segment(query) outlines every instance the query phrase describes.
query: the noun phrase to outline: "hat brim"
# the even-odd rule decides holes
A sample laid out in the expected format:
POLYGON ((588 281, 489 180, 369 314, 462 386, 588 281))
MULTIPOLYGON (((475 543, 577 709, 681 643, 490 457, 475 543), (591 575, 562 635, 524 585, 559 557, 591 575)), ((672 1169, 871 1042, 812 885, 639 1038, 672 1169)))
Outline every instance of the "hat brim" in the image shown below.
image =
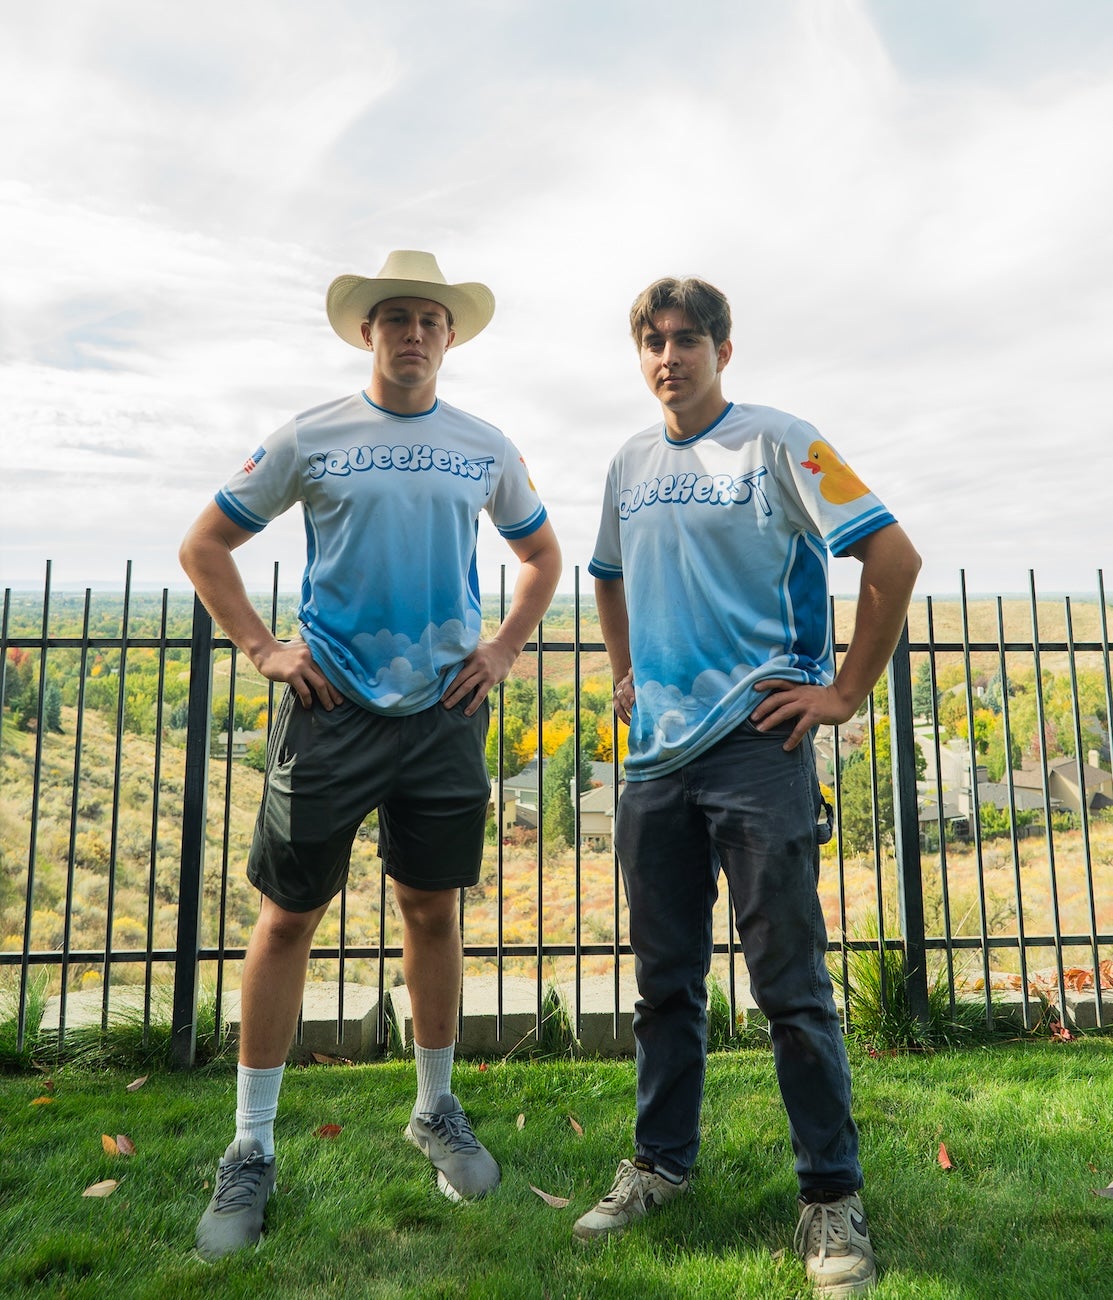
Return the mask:
POLYGON ((452 314, 454 337, 452 346, 457 346, 475 337, 492 319, 495 304, 493 295, 488 287, 475 281, 453 285, 407 279, 375 279, 351 275, 343 275, 336 278, 329 287, 326 298, 327 315, 331 325, 340 338, 365 352, 366 346, 361 327, 377 304, 394 298, 417 298, 440 303, 452 314))

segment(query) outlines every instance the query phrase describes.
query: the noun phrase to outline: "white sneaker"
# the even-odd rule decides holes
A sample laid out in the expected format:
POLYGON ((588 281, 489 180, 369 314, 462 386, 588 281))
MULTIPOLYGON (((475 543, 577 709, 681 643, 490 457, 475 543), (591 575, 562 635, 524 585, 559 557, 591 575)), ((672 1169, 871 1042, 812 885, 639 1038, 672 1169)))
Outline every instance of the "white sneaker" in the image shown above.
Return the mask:
POLYGON ((858 1194, 849 1194, 829 1202, 800 1202, 800 1216, 794 1239, 794 1249, 805 1262, 808 1277, 818 1294, 831 1297, 851 1296, 871 1290, 877 1280, 875 1257, 869 1237, 867 1217, 858 1194))
POLYGON ((573 1228, 574 1235, 583 1240, 620 1234, 629 1224, 687 1191, 690 1182, 686 1176, 678 1184, 659 1174, 651 1162, 637 1156, 633 1161, 623 1159, 620 1163, 611 1189, 593 1208, 578 1219, 573 1228))

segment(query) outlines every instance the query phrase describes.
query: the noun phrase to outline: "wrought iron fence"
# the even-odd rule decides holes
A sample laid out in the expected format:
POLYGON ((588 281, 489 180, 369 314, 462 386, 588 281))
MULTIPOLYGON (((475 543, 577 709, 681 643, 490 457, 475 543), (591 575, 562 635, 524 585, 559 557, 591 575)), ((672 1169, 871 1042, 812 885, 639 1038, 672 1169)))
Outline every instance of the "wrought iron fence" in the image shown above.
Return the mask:
MULTIPOLYGON (((917 600, 887 675, 860 717, 816 736, 821 775, 835 807, 839 833, 824 853, 821 890, 845 1017, 852 1015, 852 953, 900 953, 904 996, 914 1015, 927 1016, 930 998, 977 999, 990 1023, 1008 1002, 1026 1027, 1049 1007, 1078 1024, 1106 1026, 1113 978, 1113 800, 1109 610, 1100 571, 1093 597, 1041 597, 1033 575, 1022 597, 955 597, 917 600)), ((36 980, 48 985, 58 1035, 91 1005, 103 1027, 122 1001, 148 1024, 166 1002, 179 1064, 192 1063, 199 999, 210 1000, 220 1024, 232 1005, 256 902, 242 872, 258 797, 274 687, 258 678, 191 595, 133 592, 130 565, 121 592, 54 593, 49 568, 40 593, 4 592, 0 639, 0 990, 6 989, 20 1042, 42 1028, 28 1023, 29 991, 36 980)), ((499 1038, 510 987, 531 989, 538 1037, 556 990, 577 1032, 588 991, 605 993, 615 1039, 630 1008, 632 967, 619 872, 610 842, 624 737, 610 710, 609 675, 592 602, 581 600, 578 570, 573 595, 558 598, 495 701, 489 750, 492 802, 482 880, 460 905, 466 973, 492 982, 499 1038)), ((377 1038, 386 1039, 385 993, 400 983, 400 925, 377 860, 374 817, 357 836, 349 884, 315 937, 310 974, 335 982, 338 1043, 352 986, 377 989, 377 1038)), ((716 910, 713 971, 735 1021, 748 1002, 744 965, 725 892, 716 910)), ((292 630, 292 601, 280 593, 278 570, 260 608, 279 635, 292 630)), ((836 630, 851 627, 852 602, 834 601, 836 630)))

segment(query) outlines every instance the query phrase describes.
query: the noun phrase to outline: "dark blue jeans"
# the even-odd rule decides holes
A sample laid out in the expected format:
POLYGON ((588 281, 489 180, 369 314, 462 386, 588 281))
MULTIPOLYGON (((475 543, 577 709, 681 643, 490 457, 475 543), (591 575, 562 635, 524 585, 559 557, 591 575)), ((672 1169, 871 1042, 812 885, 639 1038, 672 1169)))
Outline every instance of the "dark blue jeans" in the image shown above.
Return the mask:
POLYGON ((616 844, 627 896, 639 994, 633 1021, 637 1058, 636 1152, 677 1173, 690 1169, 697 1156, 706 1059, 706 980, 712 953, 712 917, 720 865, 726 874, 754 999, 770 1024, 776 1073, 787 1114, 800 1189, 858 1190, 862 1184, 857 1131, 851 1115, 850 1071, 826 962, 827 936, 818 894, 819 844, 831 835, 816 775, 811 737, 787 754, 782 747, 788 731, 761 733, 747 720, 708 750, 668 776, 627 784, 618 804, 616 844))

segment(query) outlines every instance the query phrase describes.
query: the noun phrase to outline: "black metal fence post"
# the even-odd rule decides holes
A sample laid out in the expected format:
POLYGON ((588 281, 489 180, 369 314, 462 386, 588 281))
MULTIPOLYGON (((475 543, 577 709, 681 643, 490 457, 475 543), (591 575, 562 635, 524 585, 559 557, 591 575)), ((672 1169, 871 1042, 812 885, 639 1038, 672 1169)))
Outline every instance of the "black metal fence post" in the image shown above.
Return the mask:
POLYGON ((888 669, 891 750, 893 775, 894 841, 901 929, 905 947, 905 978, 909 1010, 925 1026, 929 1019, 924 918, 916 769, 916 755, 908 629, 906 623, 888 669))
POLYGON ((199 599, 194 597, 183 804, 179 894, 172 1018, 172 1061, 175 1068, 191 1068, 195 1061, 197 1007, 199 983, 200 927, 205 846, 212 691, 213 621, 199 599))

